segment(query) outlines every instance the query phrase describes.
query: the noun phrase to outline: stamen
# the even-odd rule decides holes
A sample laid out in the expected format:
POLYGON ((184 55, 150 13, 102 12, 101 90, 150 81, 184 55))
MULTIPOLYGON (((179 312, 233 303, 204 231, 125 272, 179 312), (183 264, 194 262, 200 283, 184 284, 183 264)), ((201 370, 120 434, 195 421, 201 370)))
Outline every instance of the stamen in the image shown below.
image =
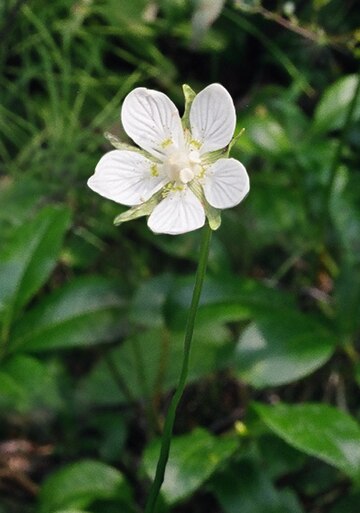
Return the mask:
POLYGON ((161 145, 164 149, 173 144, 173 143, 172 139, 169 138, 162 141, 161 145))
POLYGON ((195 150, 191 150, 189 153, 189 161, 192 163, 196 164, 200 164, 201 160, 199 152, 195 150))
POLYGON ((150 172, 153 177, 155 177, 159 176, 159 172, 158 167, 155 163, 153 163, 150 168, 150 172))
POLYGON ((191 181, 194 177, 194 173, 191 168, 184 168, 180 170, 179 175, 181 182, 185 184, 191 181))

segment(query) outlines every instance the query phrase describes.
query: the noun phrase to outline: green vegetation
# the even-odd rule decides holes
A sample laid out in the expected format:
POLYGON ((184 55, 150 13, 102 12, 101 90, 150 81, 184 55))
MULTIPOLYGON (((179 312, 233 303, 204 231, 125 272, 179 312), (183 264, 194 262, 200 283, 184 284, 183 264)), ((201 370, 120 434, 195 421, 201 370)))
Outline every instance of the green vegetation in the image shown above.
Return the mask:
POLYGON ((192 291, 201 232, 172 237, 150 233, 143 218, 115 227, 112 220, 126 209, 93 193, 85 184, 99 159, 111 146, 103 134, 107 131, 127 142, 118 117, 123 98, 135 87, 144 86, 163 91, 181 108, 183 82, 198 91, 213 81, 222 83, 233 96, 238 116, 237 132, 244 128, 231 153, 246 165, 251 179, 251 193, 240 206, 223 212, 221 229, 213 233, 209 264, 195 329, 188 384, 177 415, 173 443, 158 513, 358 513, 360 509, 360 138, 359 10, 356 1, 314 0, 307 2, 147 0, 6 0, 0 8, 0 513, 142 513, 157 460, 165 413, 180 372, 184 329, 192 291))

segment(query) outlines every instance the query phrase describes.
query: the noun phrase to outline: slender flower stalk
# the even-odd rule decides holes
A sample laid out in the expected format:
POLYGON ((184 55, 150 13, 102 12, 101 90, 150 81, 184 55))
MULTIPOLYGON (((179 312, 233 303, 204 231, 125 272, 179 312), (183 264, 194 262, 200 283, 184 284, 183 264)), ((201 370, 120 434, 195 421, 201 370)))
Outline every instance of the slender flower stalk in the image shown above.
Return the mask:
POLYGON ((185 111, 181 120, 178 109, 167 96, 160 92, 140 87, 128 94, 122 106, 121 117, 124 130, 139 147, 124 144, 108 133, 108 138, 116 149, 103 156, 96 167, 95 172, 88 181, 89 187, 102 196, 131 208, 117 217, 114 222, 118 224, 146 215, 148 227, 155 233, 174 235, 186 233, 203 227, 202 240, 192 299, 185 331, 183 360, 178 384, 166 415, 159 458, 145 513, 154 513, 165 474, 177 409, 186 385, 194 326, 207 264, 212 230, 219 228, 221 221, 220 210, 235 206, 243 200, 249 191, 249 178, 245 168, 238 160, 229 157, 229 152, 235 139, 236 113, 231 96, 221 84, 211 84, 196 95, 188 85, 183 86, 185 98, 185 111))
POLYGON ((212 231, 207 223, 203 228, 199 259, 191 303, 186 328, 184 342, 184 349, 182 366, 178 384, 167 413, 162 437, 161 448, 155 476, 150 492, 145 511, 145 513, 153 513, 155 509, 157 501, 164 478, 166 465, 168 460, 176 412, 178 406, 185 388, 188 374, 191 345, 195 322, 197 312, 207 265, 212 231))

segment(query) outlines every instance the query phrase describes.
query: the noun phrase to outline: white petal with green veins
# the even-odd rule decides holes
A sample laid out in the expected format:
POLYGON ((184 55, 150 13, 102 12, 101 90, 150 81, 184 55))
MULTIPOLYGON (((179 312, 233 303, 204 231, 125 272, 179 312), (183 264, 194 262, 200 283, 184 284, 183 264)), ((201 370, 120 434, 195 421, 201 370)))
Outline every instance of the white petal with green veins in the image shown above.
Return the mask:
POLYGON ((184 144, 184 135, 178 110, 172 101, 164 94, 160 92, 142 87, 135 89, 127 95, 123 103, 121 114, 121 118, 123 126, 126 132, 131 138, 140 148, 144 149, 156 157, 161 159, 164 154, 164 142, 170 140, 178 148, 183 148, 184 144))
POLYGON ((136 152, 124 150, 112 150, 102 157, 96 167, 95 172, 88 181, 89 187, 96 192, 101 195, 116 202, 129 206, 137 205, 146 201, 156 192, 166 184, 167 180, 164 176, 159 174, 155 175, 152 173, 152 169, 155 164, 151 160, 136 152))

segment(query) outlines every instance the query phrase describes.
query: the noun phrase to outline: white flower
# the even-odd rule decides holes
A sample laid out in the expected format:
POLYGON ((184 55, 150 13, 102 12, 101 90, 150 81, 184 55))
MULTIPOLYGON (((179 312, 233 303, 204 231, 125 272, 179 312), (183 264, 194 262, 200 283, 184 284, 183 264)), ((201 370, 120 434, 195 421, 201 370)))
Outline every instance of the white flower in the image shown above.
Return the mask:
POLYGON ((111 151, 103 156, 96 167, 94 175, 88 180, 89 187, 99 194, 118 203, 133 207, 115 220, 116 224, 143 215, 149 215, 148 226, 154 233, 180 234, 203 227, 207 215, 211 227, 216 229, 220 223, 219 209, 232 207, 240 203, 249 191, 249 179, 243 164, 232 158, 223 158, 233 137, 236 121, 235 109, 231 97, 224 87, 219 84, 212 84, 196 95, 188 86, 184 86, 186 101, 185 113, 182 121, 174 103, 163 93, 143 88, 137 88, 127 95, 123 103, 121 114, 122 124, 127 134, 143 150, 120 143, 112 136, 112 142, 118 149, 111 151))

